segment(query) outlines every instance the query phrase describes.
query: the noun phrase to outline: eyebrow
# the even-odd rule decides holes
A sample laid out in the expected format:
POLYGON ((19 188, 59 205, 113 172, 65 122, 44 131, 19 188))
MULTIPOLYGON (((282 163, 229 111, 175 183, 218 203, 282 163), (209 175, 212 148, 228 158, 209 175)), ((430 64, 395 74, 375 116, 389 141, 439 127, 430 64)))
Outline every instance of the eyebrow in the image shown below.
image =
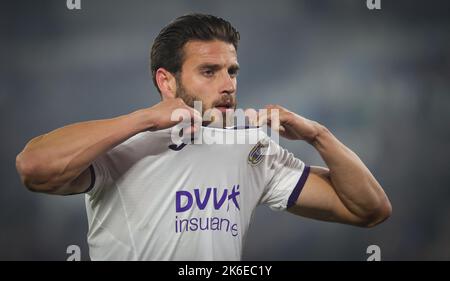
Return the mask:
MULTIPOLYGON (((222 67, 222 65, 218 64, 209 63, 205 63, 198 66, 198 69, 203 70, 205 70, 206 69, 215 71, 221 69, 222 67)), ((239 64, 235 63, 237 64, 233 64, 229 67, 228 68, 229 70, 238 71, 240 68, 239 64)))

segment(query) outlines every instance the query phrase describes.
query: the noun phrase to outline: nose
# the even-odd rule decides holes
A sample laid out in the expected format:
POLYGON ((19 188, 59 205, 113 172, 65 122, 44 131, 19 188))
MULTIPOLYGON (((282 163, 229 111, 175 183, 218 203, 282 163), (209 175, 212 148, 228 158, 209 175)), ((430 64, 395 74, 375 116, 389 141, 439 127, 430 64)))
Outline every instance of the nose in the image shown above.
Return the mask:
POLYGON ((220 89, 220 93, 223 94, 228 94, 230 95, 235 93, 236 91, 236 79, 232 77, 226 72, 223 76, 222 84, 220 89))

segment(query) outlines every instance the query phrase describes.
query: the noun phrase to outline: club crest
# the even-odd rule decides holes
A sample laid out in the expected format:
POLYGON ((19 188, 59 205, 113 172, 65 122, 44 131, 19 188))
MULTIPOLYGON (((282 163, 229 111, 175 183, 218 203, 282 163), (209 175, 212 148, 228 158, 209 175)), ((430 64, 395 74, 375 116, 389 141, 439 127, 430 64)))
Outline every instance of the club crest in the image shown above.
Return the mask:
POLYGON ((257 165, 263 160, 265 153, 264 154, 265 151, 268 146, 265 142, 259 141, 252 149, 249 154, 248 157, 248 163, 251 165, 255 166, 257 165))

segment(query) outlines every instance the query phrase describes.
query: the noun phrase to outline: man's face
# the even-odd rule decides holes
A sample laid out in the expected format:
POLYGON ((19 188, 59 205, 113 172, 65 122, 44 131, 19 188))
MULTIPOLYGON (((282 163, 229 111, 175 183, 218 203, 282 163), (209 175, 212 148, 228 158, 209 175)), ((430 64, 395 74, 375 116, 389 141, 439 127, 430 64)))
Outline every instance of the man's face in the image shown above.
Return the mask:
POLYGON ((184 45, 184 60, 181 73, 177 80, 177 90, 176 95, 184 100, 186 104, 192 107, 194 106, 194 101, 201 101, 203 112, 212 108, 216 108, 225 113, 226 109, 236 109, 236 95, 238 64, 236 51, 233 45, 219 40, 212 41, 190 41, 184 45))

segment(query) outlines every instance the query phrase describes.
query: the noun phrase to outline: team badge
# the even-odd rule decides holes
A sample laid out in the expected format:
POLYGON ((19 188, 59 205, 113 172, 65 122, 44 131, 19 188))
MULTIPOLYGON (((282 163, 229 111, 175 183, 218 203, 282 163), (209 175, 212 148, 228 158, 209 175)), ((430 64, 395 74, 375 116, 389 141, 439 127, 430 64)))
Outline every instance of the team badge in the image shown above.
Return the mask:
POLYGON ((259 141, 252 149, 249 154, 248 157, 248 163, 254 166, 258 165, 262 160, 265 154, 266 150, 267 146, 268 148, 268 143, 261 141, 259 141))

